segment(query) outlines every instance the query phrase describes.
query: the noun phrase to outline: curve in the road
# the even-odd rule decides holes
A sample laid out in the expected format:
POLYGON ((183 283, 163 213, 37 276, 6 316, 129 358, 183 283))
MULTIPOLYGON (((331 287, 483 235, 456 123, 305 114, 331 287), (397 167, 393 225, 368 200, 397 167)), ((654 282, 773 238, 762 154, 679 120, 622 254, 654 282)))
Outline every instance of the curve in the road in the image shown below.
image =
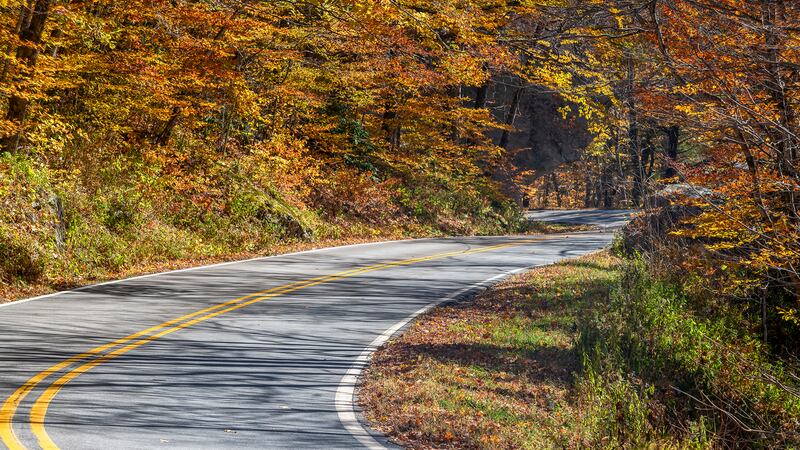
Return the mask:
POLYGON ((387 268, 412 264, 460 255, 479 253, 531 242, 523 241, 515 244, 503 244, 464 251, 450 252, 357 268, 326 276, 318 277, 258 292, 231 300, 179 317, 106 344, 81 354, 73 356, 35 375, 15 391, 4 403, 0 411, 0 437, 11 450, 26 449, 16 436, 13 429, 13 418, 20 403, 32 390, 50 376, 78 362, 95 357, 68 372, 49 385, 41 396, 36 400, 30 413, 30 422, 32 430, 42 448, 48 450, 59 448, 46 432, 45 421, 48 407, 60 390, 68 383, 84 373, 99 365, 164 336, 218 316, 265 300, 320 284, 387 268), (105 352, 116 347, 114 351, 105 352), (132 343, 118 347, 132 341, 132 343))
POLYGON ((384 243, 293 254, 139 278, 85 288, 39 302, 17 303, 0 309, 0 363, 7 369, 0 373, 0 398, 8 397, 0 408, 0 438, 8 447, 77 448, 144 448, 163 442, 191 448, 278 447, 376 448, 380 445, 359 422, 353 404, 354 383, 373 350, 415 317, 435 305, 528 266, 545 264, 601 248, 611 241, 608 233, 577 233, 568 235, 435 239, 384 243), (280 296, 282 301, 258 304, 280 296))
POLYGON ((403 329, 413 320, 419 316, 424 314, 439 305, 454 301, 469 293, 488 286, 512 275, 534 267, 534 266, 512 270, 495 276, 458 291, 438 301, 432 303, 418 310, 382 333, 364 349, 339 383, 335 399, 335 404, 341 423, 348 432, 369 450, 385 450, 386 446, 380 443, 359 419, 356 410, 356 387, 363 371, 375 351, 403 329))
POLYGON ((548 210, 532 210, 525 213, 526 218, 532 221, 541 222, 586 225, 596 226, 600 228, 616 228, 624 226, 631 218, 635 211, 633 210, 613 210, 591 209, 565 210, 548 210))

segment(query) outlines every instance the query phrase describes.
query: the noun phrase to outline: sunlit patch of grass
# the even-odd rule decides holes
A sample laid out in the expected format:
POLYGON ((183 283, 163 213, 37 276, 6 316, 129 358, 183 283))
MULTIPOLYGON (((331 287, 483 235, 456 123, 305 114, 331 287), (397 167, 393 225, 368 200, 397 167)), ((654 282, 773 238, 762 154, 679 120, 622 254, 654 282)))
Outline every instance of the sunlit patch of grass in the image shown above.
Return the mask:
POLYGON ((599 227, 592 225, 549 222, 533 221, 529 221, 526 227, 526 231, 530 233, 541 233, 546 234, 590 231, 597 230, 599 227))
POLYGON ((577 312, 585 306, 604 299, 617 275, 617 260, 605 252, 556 265, 540 268, 499 285, 466 304, 438 309, 420 320, 404 335, 376 354, 365 378, 361 397, 367 416, 375 426, 399 442, 417 448, 540 448, 585 446, 590 442, 589 431, 584 426, 573 392, 573 375, 580 367, 575 345, 577 312))
POLYGON ((500 320, 491 326, 491 340, 510 349, 525 351, 532 351, 542 347, 557 347, 564 348, 570 346, 571 335, 560 329, 557 325, 560 318, 549 319, 548 317, 535 320, 525 317, 516 316, 506 320, 500 320))

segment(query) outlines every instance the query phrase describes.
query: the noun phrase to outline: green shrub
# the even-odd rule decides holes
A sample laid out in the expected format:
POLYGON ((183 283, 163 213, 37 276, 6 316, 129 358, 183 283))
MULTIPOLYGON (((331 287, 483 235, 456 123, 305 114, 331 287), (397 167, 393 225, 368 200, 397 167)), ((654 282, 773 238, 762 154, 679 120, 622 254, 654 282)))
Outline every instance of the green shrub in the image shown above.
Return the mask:
POLYGON ((98 211, 101 217, 101 221, 105 227, 111 230, 118 231, 126 230, 135 225, 139 222, 140 214, 138 206, 138 202, 134 199, 124 196, 120 196, 101 202, 98 206, 98 211))
MULTIPOLYGON (((730 316, 710 316, 700 307, 705 301, 696 301, 681 290, 680 286, 659 279, 650 273, 643 259, 633 258, 626 264, 619 285, 613 289, 607 302, 589 310, 584 318, 578 346, 584 357, 583 370, 593 405, 599 401, 598 412, 609 410, 637 429, 642 429, 637 416, 626 409, 621 416, 616 402, 621 392, 627 392, 632 402, 651 402, 650 432, 671 429, 680 431, 682 445, 703 446, 716 439, 737 444, 759 442, 766 447, 776 448, 800 444, 800 398, 797 394, 799 381, 788 374, 785 364, 773 359, 757 339, 736 327, 739 319, 732 312, 730 316), (666 408, 664 414, 651 414, 659 405, 666 408)), ((614 424, 599 419, 611 434, 615 433, 614 424)))
POLYGON ((597 439, 593 446, 607 448, 642 448, 653 442, 667 442, 668 438, 650 419, 652 414, 659 409, 658 404, 653 399, 654 387, 649 384, 629 379, 620 372, 596 372, 590 363, 585 360, 585 370, 578 388, 582 398, 586 403, 586 421, 583 425, 589 428, 597 439))

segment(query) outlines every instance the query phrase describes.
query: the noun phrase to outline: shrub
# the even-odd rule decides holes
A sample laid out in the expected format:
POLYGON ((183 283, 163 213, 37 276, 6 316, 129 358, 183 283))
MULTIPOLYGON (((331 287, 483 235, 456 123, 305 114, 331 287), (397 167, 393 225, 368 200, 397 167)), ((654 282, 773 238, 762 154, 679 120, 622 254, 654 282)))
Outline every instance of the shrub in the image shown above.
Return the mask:
MULTIPOLYGON (((589 380, 585 389, 601 418, 597 420, 613 434, 616 426, 602 412, 608 409, 629 427, 651 434, 671 430, 681 436, 683 443, 709 443, 709 433, 717 440, 732 445, 749 445, 757 442, 766 447, 777 448, 800 444, 800 384, 788 366, 772 357, 756 337, 737 327, 741 320, 733 311, 728 315, 708 315, 702 307, 707 301, 694 299, 677 284, 655 277, 641 258, 634 258, 627 263, 619 285, 611 293, 609 302, 591 310, 583 321, 579 345, 584 358, 583 370, 589 380), (636 403, 650 404, 649 428, 641 425, 636 403), (632 404, 621 410, 617 402, 621 395, 630 397, 632 404)), ((628 439, 627 443, 636 444, 635 440, 628 439)))
POLYGON ((0 279, 7 282, 22 281, 29 283, 37 280, 44 273, 44 262, 41 256, 41 251, 40 247, 36 241, 22 233, 16 233, 6 229, 0 225, 0 279))

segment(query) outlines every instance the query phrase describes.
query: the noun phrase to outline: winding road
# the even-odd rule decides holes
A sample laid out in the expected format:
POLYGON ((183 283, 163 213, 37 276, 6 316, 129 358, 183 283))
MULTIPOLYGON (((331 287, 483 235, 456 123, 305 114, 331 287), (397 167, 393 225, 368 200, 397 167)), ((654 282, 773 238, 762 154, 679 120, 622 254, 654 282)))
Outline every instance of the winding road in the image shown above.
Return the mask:
POLYGON ((363 426, 352 398, 357 379, 371 352, 413 317, 440 301, 456 299, 514 272, 591 252, 610 244, 610 232, 583 232, 559 235, 425 239, 339 247, 144 276, 7 304, 0 307, 0 439, 9 448, 119 449, 172 448, 380 448, 392 445, 363 426))

